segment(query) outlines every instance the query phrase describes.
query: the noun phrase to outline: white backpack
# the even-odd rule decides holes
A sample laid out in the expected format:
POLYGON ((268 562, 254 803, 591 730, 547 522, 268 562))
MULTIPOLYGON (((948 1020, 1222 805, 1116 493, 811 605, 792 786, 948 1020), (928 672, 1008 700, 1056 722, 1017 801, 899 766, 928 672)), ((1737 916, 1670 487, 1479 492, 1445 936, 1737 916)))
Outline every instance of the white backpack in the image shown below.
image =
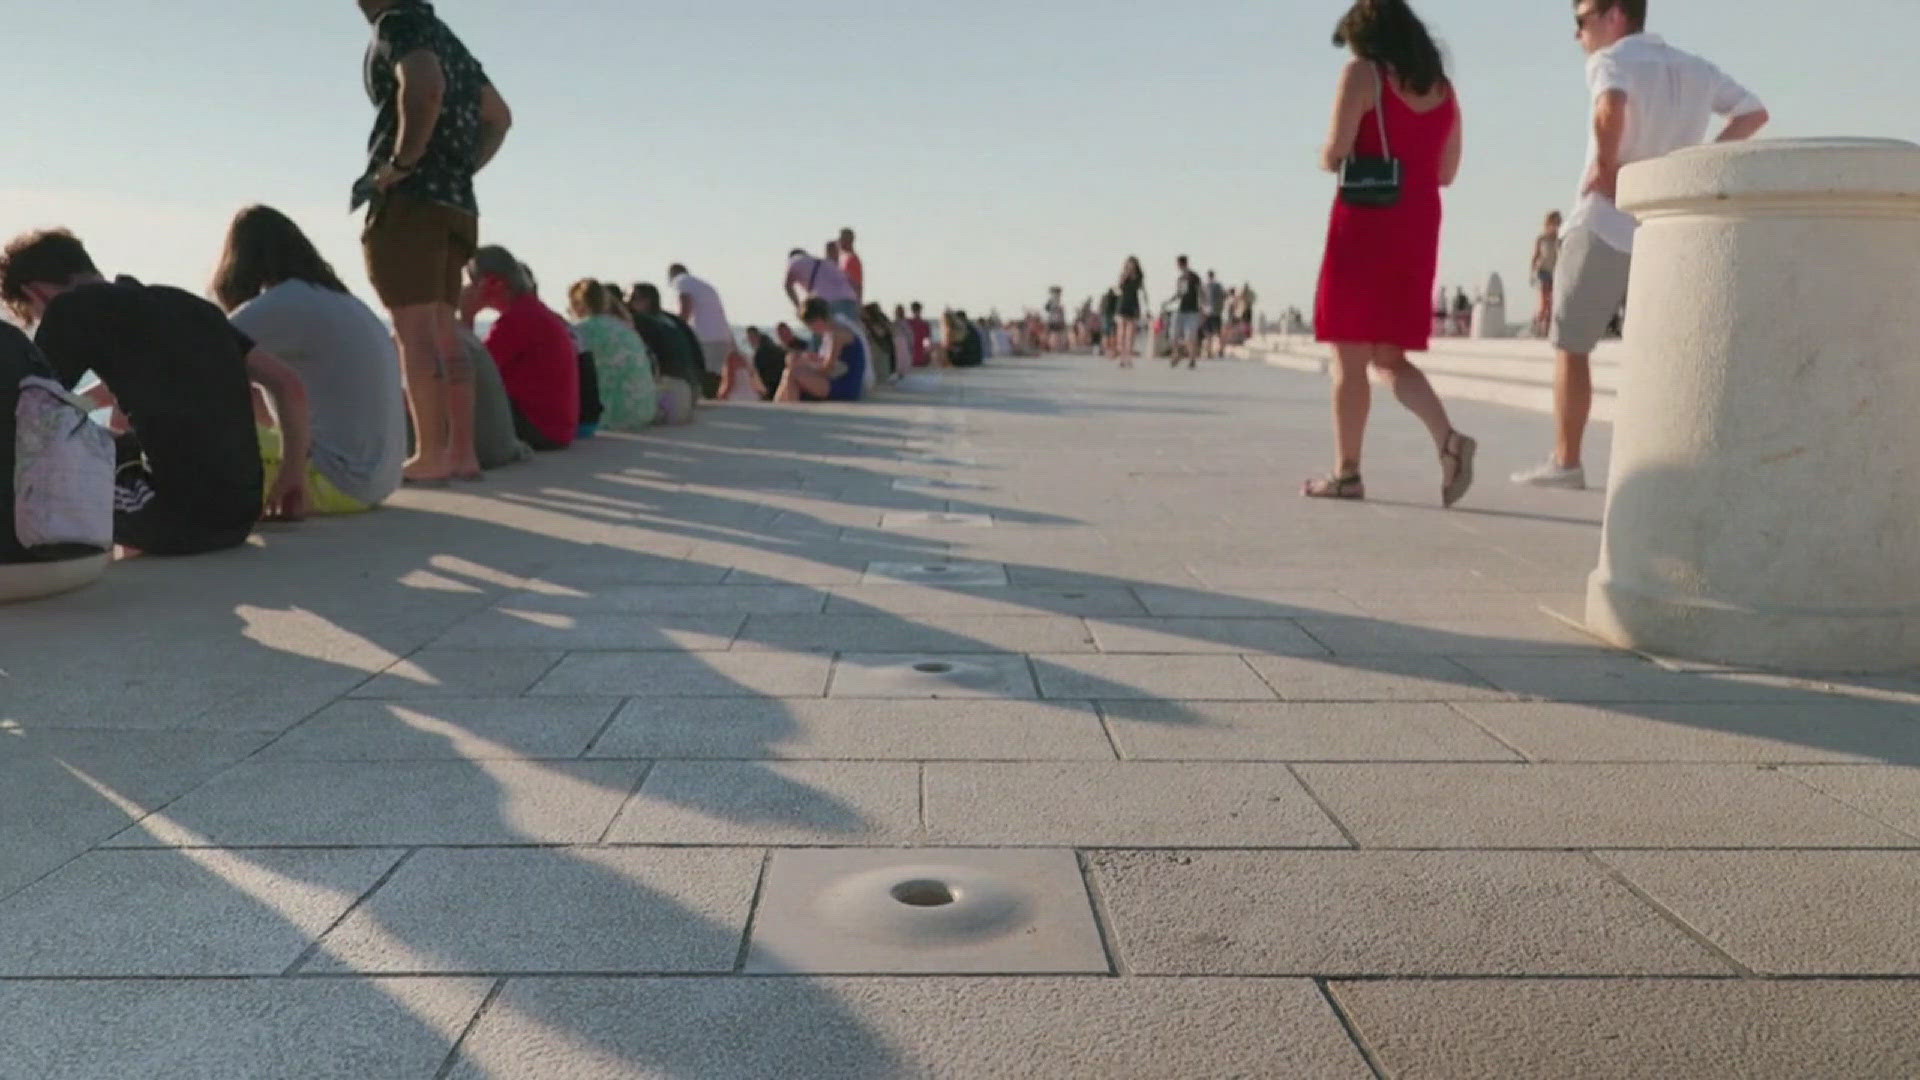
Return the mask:
POLYGON ((112 434, 89 418, 87 404, 51 379, 29 375, 21 380, 15 412, 14 531, 21 546, 30 549, 74 545, 106 550, 112 548, 116 451, 112 434))

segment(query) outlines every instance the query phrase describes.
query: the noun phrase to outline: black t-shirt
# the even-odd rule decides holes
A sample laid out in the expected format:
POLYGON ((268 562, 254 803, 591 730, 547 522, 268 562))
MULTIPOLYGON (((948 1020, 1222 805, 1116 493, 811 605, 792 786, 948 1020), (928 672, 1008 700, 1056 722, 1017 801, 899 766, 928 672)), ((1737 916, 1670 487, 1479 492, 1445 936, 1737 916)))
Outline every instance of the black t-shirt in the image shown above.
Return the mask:
POLYGON ((1181 274, 1178 289, 1178 310, 1182 313, 1197 313, 1201 311, 1202 284, 1199 275, 1190 270, 1181 274))
POLYGON ((754 366, 766 391, 770 395, 776 390, 785 373, 787 351, 774 339, 766 338, 756 350, 753 357, 754 366))
POLYGON ((482 88, 490 83, 482 67, 425 0, 404 0, 378 17, 365 59, 364 78, 367 93, 378 112, 368 144, 370 159, 367 177, 394 153, 399 123, 399 83, 395 65, 412 53, 423 50, 435 54, 443 70, 445 86, 440 115, 423 157, 415 168, 391 189, 478 214, 472 183, 481 142, 480 105, 482 88))
POLYGON ((635 315, 636 329, 654 357, 662 375, 678 378, 689 383, 698 394, 705 369, 704 356, 698 339, 683 321, 663 311, 635 315))
POLYGON ((211 303, 176 288, 144 285, 126 276, 113 282, 82 285, 56 297, 47 307, 35 338, 63 385, 72 388, 89 369, 105 383, 134 429, 158 495, 209 528, 240 527, 259 519, 264 481, 245 358, 255 345, 211 303))

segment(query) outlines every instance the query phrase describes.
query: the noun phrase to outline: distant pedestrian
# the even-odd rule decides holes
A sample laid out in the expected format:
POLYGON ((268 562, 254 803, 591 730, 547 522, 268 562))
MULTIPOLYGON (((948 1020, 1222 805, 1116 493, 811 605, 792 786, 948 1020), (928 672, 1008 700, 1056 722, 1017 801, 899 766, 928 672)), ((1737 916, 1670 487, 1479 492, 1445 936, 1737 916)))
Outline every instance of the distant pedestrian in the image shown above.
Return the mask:
POLYGON ((1729 118, 1717 141, 1748 139, 1770 120, 1758 97, 1706 60, 1675 48, 1646 31, 1647 0, 1575 0, 1576 37, 1587 55, 1587 78, 1592 109, 1587 164, 1576 205, 1568 219, 1555 275, 1551 335, 1557 353, 1556 394, 1557 439, 1552 456, 1540 466, 1512 475, 1516 484, 1577 490, 1587 486, 1581 454, 1592 398, 1590 355, 1626 301, 1636 220, 1614 204, 1620 168, 1702 142, 1715 115, 1729 118))
POLYGON ((1550 328, 1555 271, 1560 257, 1562 215, 1556 210, 1547 214, 1542 231, 1535 241, 1530 264, 1530 278, 1537 289, 1539 300, 1532 326, 1534 336, 1545 336, 1550 328))
POLYGON ((1197 367, 1201 329, 1203 325, 1204 289, 1201 279, 1189 266, 1189 258, 1181 254, 1176 261, 1177 267, 1175 301, 1176 305, 1172 326, 1172 366, 1177 367, 1181 359, 1186 359, 1190 368, 1197 367))
POLYGON ((374 33, 364 64, 365 87, 377 110, 366 170, 354 188, 354 206, 370 205, 363 240, 369 280, 389 312, 399 347, 406 393, 416 438, 416 453, 403 470, 408 480, 434 482, 452 477, 477 478, 481 472, 474 448, 474 379, 456 331, 455 307, 462 290, 461 272, 478 247, 478 211, 472 179, 498 152, 511 124, 511 111, 480 65, 424 0, 357 0, 374 33))
POLYGON ((1395 159, 1399 164, 1399 192, 1389 206, 1337 198, 1332 212, 1315 313, 1316 339, 1332 344, 1335 356, 1334 391, 1337 461, 1332 475, 1307 482, 1302 493, 1315 498, 1360 499, 1366 495, 1359 464, 1370 405, 1369 365, 1384 375, 1399 401, 1425 423, 1441 458, 1441 502, 1451 507, 1471 486, 1476 441, 1453 430, 1447 411, 1426 376, 1407 359, 1407 353, 1427 350, 1432 326, 1426 310, 1435 281, 1442 210, 1441 189, 1454 181, 1461 159, 1460 108, 1437 46, 1405 0, 1358 0, 1335 29, 1334 41, 1354 54, 1340 76, 1334 124, 1321 160, 1324 168, 1338 173, 1350 159, 1395 159))
POLYGON ((855 250, 855 234, 852 228, 843 228, 838 235, 838 261, 843 273, 854 291, 856 299, 864 304, 866 295, 864 289, 864 263, 855 250))
POLYGON ((1122 368, 1132 368, 1136 350, 1136 339, 1140 321, 1149 304, 1141 265, 1137 257, 1129 256, 1125 261, 1115 288, 1116 296, 1117 341, 1116 352, 1122 368))
POLYGON ((712 285, 690 273, 685 265, 676 262, 669 269, 669 287, 679 295, 679 317, 693 328, 699 340, 706 374, 703 389, 709 397, 717 396, 721 379, 737 346, 720 294, 712 285))

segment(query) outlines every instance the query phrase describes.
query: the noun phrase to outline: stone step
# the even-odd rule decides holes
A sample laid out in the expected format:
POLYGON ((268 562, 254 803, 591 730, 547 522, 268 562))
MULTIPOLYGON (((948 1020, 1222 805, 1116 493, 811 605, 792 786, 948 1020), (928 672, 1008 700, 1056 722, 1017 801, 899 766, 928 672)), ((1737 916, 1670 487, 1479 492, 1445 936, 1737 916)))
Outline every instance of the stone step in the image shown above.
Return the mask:
MULTIPOLYGON (((1431 350, 1416 359, 1442 397, 1479 401, 1552 414, 1555 359, 1549 345, 1539 340, 1484 340, 1436 339, 1431 350)), ((1303 336, 1264 336, 1235 349, 1235 355, 1285 369, 1320 374, 1325 374, 1331 356, 1327 347, 1303 336)), ((1594 420, 1612 420, 1621 376, 1619 343, 1607 343, 1594 355, 1594 420)))

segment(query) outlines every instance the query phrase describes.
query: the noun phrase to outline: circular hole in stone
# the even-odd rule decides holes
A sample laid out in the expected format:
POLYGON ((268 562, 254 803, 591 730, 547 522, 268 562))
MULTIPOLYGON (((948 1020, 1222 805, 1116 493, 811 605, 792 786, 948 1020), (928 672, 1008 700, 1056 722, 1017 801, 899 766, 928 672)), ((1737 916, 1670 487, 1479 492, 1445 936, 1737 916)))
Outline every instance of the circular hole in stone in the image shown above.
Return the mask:
POLYGON ((954 893, 944 882, 928 879, 915 879, 896 884, 889 890, 892 897, 901 904, 916 907, 936 907, 948 905, 955 901, 954 893))
POLYGON ((933 674, 945 674, 953 671, 953 665, 947 662, 935 661, 923 661, 913 665, 914 670, 924 673, 933 674))

